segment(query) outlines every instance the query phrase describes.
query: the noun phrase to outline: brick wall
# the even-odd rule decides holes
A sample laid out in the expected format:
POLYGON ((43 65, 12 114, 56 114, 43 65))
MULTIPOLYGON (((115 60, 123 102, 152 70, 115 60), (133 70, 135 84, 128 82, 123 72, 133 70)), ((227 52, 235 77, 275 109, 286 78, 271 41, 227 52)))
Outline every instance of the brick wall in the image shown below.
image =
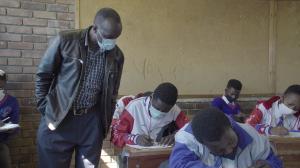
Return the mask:
POLYGON ((36 167, 36 147, 35 142, 36 136, 36 132, 39 122, 40 116, 38 112, 36 111, 34 103, 34 81, 36 68, 42 55, 47 47, 47 43, 51 37, 55 36, 59 31, 74 28, 74 20, 75 0, 0 0, 0 69, 5 70, 8 74, 8 85, 9 93, 17 97, 21 106, 20 113, 20 117, 21 131, 10 143, 13 166, 23 168, 32 168, 36 167))

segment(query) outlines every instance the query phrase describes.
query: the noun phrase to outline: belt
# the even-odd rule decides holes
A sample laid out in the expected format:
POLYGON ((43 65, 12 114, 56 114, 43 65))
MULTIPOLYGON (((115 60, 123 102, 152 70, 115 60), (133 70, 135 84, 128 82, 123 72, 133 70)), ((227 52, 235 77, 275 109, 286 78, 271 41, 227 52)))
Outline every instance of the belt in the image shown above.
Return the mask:
POLYGON ((80 116, 89 113, 87 112, 91 112, 93 108, 80 109, 72 108, 69 110, 72 111, 73 115, 78 116, 80 116))
POLYGON ((75 107, 70 107, 72 108, 68 111, 71 113, 73 113, 73 115, 78 116, 86 114, 90 112, 97 111, 97 106, 95 105, 89 108, 76 109, 75 107))

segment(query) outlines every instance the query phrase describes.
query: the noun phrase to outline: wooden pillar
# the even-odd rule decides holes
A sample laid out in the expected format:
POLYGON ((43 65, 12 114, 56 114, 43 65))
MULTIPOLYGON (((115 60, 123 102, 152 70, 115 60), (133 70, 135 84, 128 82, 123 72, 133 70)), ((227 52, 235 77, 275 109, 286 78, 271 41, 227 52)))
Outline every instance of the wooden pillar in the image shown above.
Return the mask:
POLYGON ((79 29, 80 27, 80 0, 76 0, 75 5, 75 10, 76 8, 75 13, 75 29, 79 29))
POLYGON ((277 32, 277 12, 278 0, 271 0, 270 2, 269 29, 269 54, 268 59, 269 57, 269 68, 268 66, 269 72, 268 79, 270 90, 270 91, 272 94, 276 94, 277 90, 276 89, 276 50, 277 32))

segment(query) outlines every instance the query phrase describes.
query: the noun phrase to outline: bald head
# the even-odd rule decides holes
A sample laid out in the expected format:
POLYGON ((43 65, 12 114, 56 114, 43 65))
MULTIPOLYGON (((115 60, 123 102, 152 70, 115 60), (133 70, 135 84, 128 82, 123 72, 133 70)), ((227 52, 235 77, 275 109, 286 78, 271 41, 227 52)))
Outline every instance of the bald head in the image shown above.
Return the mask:
POLYGON ((122 25, 121 20, 119 15, 114 9, 110 8, 102 8, 97 12, 95 17, 94 20, 94 28, 98 30, 105 38, 114 39, 118 37, 121 33, 122 29, 122 25))

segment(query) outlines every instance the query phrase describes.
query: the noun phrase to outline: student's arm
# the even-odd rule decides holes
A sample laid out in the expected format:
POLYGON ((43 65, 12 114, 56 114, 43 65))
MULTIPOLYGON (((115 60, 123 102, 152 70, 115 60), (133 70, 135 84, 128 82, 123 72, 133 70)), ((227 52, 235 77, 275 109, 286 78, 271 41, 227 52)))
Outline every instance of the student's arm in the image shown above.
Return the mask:
POLYGON ((204 164, 197 155, 186 146, 186 144, 176 142, 171 154, 169 163, 169 167, 176 168, 215 168, 204 164))
MULTIPOLYGON (((13 97, 11 106, 12 108, 12 110, 9 116, 11 118, 8 121, 14 124, 18 124, 19 122, 19 105, 17 99, 13 97)), ((16 134, 19 130, 18 128, 16 129, 10 130, 3 133, 2 132, 2 136, 6 136, 5 139, 6 139, 16 134)))
POLYGON ((272 167, 273 168, 281 168, 283 167, 282 162, 275 154, 272 149, 270 143, 268 139, 268 137, 259 135, 257 132, 255 132, 256 136, 252 139, 254 140, 251 146, 251 154, 253 157, 253 161, 255 162, 260 161, 264 161, 268 163, 268 165, 272 167))
POLYGON ((240 105, 237 103, 235 103, 235 107, 232 112, 233 115, 237 115, 240 114, 241 110, 240 105))
POLYGON ((37 107, 38 111, 42 113, 43 116, 44 114, 46 103, 46 97, 48 93, 52 83, 55 78, 57 73, 58 73, 61 60, 60 46, 60 42, 61 40, 60 36, 57 36, 51 43, 45 53, 38 67, 37 73, 36 74, 35 91, 35 95, 37 102, 37 107))
POLYGON ((15 123, 13 124, 18 124, 19 122, 19 104, 16 98, 14 98, 14 100, 12 104, 12 112, 10 116, 10 122, 15 123))
POLYGON ((184 112, 181 111, 178 115, 175 122, 178 128, 178 129, 182 128, 185 124, 189 122, 189 120, 187 116, 186 116, 184 112))
POLYGON ((120 116, 123 111, 124 111, 125 107, 124 102, 123 104, 122 98, 118 100, 115 106, 116 106, 115 109, 113 117, 113 119, 119 119, 120 116))
POLYGON ((282 161, 277 157, 279 156, 276 156, 272 150, 271 150, 266 160, 271 167, 274 168, 283 168, 283 166, 282 161))
POLYGON ((264 134, 269 134, 269 131, 271 127, 268 125, 264 123, 261 123, 261 122, 263 118, 263 113, 260 109, 256 107, 251 113, 249 117, 247 118, 245 122, 248 124, 249 124, 255 128, 259 133, 264 134))
POLYGON ((116 122, 116 124, 112 141, 114 145, 118 146, 119 147, 124 147, 126 143, 127 144, 136 144, 136 139, 138 135, 135 135, 131 134, 134 122, 134 119, 129 112, 125 109, 120 117, 120 118, 118 122, 116 122))

